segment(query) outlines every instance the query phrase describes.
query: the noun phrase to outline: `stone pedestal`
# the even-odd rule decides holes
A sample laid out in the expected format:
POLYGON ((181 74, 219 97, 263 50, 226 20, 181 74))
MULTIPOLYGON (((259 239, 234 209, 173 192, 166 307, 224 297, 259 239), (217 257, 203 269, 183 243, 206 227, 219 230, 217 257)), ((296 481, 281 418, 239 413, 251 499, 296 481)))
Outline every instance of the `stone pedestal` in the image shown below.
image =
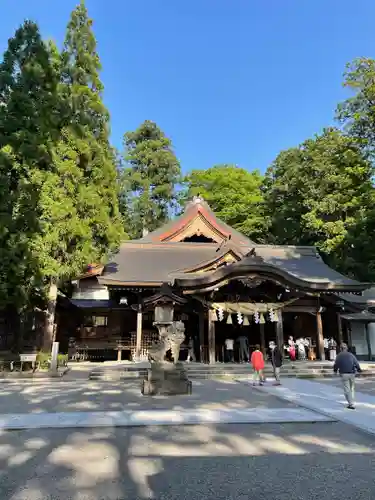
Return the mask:
POLYGON ((188 378, 182 363, 176 363, 176 364, 165 362, 162 363, 154 362, 148 370, 147 378, 143 379, 141 391, 143 395, 155 395, 159 394, 168 395, 191 394, 192 390, 192 383, 188 378))

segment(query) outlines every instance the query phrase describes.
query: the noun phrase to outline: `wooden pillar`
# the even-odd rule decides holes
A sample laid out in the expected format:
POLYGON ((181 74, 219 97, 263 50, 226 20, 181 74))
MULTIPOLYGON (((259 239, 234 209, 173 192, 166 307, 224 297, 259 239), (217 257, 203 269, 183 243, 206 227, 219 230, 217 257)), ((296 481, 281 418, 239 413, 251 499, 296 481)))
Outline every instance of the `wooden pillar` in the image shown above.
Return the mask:
POLYGON ((205 344, 204 336, 205 322, 205 312, 206 311, 203 310, 199 311, 199 326, 198 324, 199 332, 199 344, 200 362, 205 362, 204 344, 205 344))
POLYGON ((117 361, 121 361, 122 359, 122 350, 119 346, 118 351, 117 361))
POLYGON ((283 321, 283 315, 282 310, 278 310, 278 321, 275 323, 276 327, 276 343, 282 355, 284 354, 283 349, 284 342, 283 321))
POLYGON ((372 355, 371 342, 369 330, 369 324, 367 321, 365 324, 365 328, 366 340, 368 352, 368 360, 371 361, 372 361, 372 355))
POLYGON ((339 347, 343 342, 343 331, 342 326, 341 313, 339 312, 337 312, 337 318, 338 336, 338 341, 339 347))
POLYGON ((216 361, 216 351, 215 330, 215 323, 213 320, 213 315, 214 311, 210 310, 208 312, 208 347, 209 363, 213 365, 216 361))
POLYGON ((317 331, 317 341, 318 355, 320 360, 325 360, 324 342, 323 333, 323 326, 322 321, 321 312, 319 309, 316 313, 317 331))
POLYGON ((142 313, 141 306, 138 307, 137 316, 137 320, 136 341, 136 359, 139 359, 141 353, 142 333, 142 313))
POLYGON ((263 324, 259 324, 260 330, 260 339, 261 351, 262 351, 264 356, 266 356, 266 351, 267 349, 265 339, 265 325, 263 324))

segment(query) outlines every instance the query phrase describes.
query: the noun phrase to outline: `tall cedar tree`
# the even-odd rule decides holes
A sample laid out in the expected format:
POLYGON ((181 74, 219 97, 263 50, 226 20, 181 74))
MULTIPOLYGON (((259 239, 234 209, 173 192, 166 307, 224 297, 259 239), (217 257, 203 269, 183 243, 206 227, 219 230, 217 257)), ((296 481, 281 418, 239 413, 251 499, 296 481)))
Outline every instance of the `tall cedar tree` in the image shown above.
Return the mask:
POLYGON ((266 174, 265 187, 265 196, 266 210, 271 222, 271 231, 277 244, 316 245, 330 265, 350 274, 355 274, 350 257, 351 250, 346 244, 349 234, 372 205, 372 182, 373 168, 354 140, 343 135, 340 131, 331 128, 324 130, 322 134, 306 141, 297 148, 293 148, 280 153, 266 174))
POLYGON ((121 197, 124 214, 127 218, 132 220, 132 227, 130 233, 132 237, 140 237, 145 230, 152 231, 167 221, 177 206, 177 198, 176 187, 180 180, 181 176, 180 164, 173 151, 171 142, 154 122, 146 120, 136 131, 125 133, 124 140, 126 155, 125 160, 130 166, 124 170, 122 178, 122 189, 121 197))
POLYGON ((206 170, 194 170, 184 178, 185 188, 183 195, 183 201, 190 199, 195 195, 201 195, 208 203, 218 217, 251 239, 260 243, 265 241, 265 219, 263 213, 263 196, 261 189, 263 178, 258 170, 251 172, 233 165, 224 164, 215 166, 206 170))
POLYGON ((57 136, 56 125, 62 113, 57 96, 57 88, 59 76, 51 62, 50 53, 47 46, 43 43, 37 24, 26 20, 9 41, 0 66, 0 257, 1 261, 0 282, 0 308, 6 308, 8 318, 14 319, 13 331, 18 334, 19 320, 23 318, 26 310, 31 308, 43 287, 43 276, 39 268, 37 256, 33 252, 29 242, 40 228, 39 191, 34 183, 36 171, 47 172, 52 162, 53 148, 57 136))
POLYGON ((122 223, 118 207, 117 172, 114 152, 109 144, 109 115, 102 101, 103 86, 98 75, 101 68, 92 27, 85 5, 82 1, 72 13, 68 27, 63 51, 60 58, 61 79, 59 87, 59 94, 64 104, 67 121, 61 129, 59 141, 55 145, 53 159, 53 168, 46 172, 39 172, 36 181, 40 192, 41 222, 41 229, 32 242, 32 251, 38 252, 40 267, 49 284, 48 311, 44 339, 44 347, 49 349, 53 336, 54 321, 58 282, 78 276, 89 263, 103 261, 111 251, 117 250, 122 234, 122 223))

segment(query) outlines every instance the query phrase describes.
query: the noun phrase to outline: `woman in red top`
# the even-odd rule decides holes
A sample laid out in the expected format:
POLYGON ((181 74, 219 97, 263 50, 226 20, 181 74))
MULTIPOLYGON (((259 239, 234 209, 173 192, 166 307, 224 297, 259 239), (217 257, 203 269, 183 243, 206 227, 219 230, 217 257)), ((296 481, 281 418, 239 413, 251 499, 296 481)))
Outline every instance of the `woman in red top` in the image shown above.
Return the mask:
POLYGON ((253 384, 255 387, 257 380, 259 383, 259 385, 263 385, 264 381, 265 381, 263 373, 264 367, 265 366, 263 353, 260 351, 260 347, 261 346, 257 345, 255 347, 255 351, 253 351, 250 362, 251 362, 254 371, 253 376, 253 384))

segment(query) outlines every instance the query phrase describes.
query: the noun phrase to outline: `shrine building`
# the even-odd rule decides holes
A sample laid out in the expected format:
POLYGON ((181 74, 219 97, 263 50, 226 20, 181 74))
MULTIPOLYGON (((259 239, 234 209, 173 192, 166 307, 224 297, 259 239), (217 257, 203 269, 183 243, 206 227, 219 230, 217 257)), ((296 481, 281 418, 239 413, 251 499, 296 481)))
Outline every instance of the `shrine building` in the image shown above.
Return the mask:
MULTIPOLYGON (((140 239, 123 242, 117 254, 104 266, 89 266, 86 273, 74 282, 74 291, 71 298, 60 299, 57 330, 57 337, 63 350, 68 348, 68 341, 87 360, 121 360, 146 359, 151 342, 158 337, 157 329, 153 326, 155 306, 161 303, 173 303, 174 319, 183 321, 186 328, 186 338, 193 340, 196 358, 204 363, 224 362, 224 340, 246 336, 251 347, 259 343, 264 350, 270 341, 274 341, 282 348, 289 336, 308 338, 318 359, 324 359, 324 338, 333 337, 337 343, 345 341, 352 346, 350 314, 356 314, 362 310, 359 297, 371 286, 346 277, 326 265, 314 246, 296 246, 259 245, 218 219, 205 201, 196 196, 186 207, 183 214, 155 231, 146 234, 140 239)), ((181 360, 186 359, 186 350, 182 349, 181 360)))

